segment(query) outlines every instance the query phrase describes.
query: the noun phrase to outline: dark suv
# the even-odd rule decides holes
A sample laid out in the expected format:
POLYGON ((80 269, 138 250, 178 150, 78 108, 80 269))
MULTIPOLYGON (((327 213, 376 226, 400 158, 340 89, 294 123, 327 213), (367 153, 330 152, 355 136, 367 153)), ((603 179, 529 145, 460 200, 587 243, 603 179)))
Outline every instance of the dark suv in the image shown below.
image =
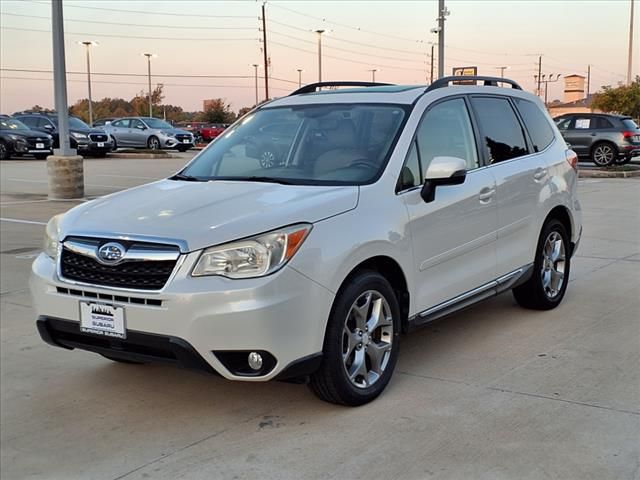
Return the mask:
POLYGON ((603 167, 614 164, 626 164, 635 156, 640 156, 640 129, 631 117, 611 114, 566 114, 555 118, 555 122, 563 136, 580 158, 589 158, 597 165, 603 167))
MULTIPOLYGON (((104 130, 92 128, 77 117, 69 116, 70 146, 78 151, 78 154, 97 157, 105 157, 108 152, 112 150, 112 143, 110 137, 106 134, 104 130)), ((50 134, 53 138, 54 148, 59 148, 58 121, 57 114, 53 113, 29 112, 15 113, 13 117, 27 125, 30 129, 50 134)))
POLYGON ((37 159, 43 159, 52 153, 52 136, 31 130, 20 121, 5 115, 0 115, 0 160, 4 160, 9 159, 12 155, 19 156, 26 154, 32 154, 37 159))

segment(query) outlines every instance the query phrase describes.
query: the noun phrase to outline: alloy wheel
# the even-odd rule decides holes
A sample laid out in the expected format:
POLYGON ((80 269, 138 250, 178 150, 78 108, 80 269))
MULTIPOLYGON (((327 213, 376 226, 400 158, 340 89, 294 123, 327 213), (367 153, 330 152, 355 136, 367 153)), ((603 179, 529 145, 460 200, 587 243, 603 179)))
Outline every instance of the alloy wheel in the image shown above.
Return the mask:
POLYGON ((614 152, 612 147, 608 145, 598 145, 594 151, 593 155, 593 159, 596 164, 600 166, 608 166, 613 162, 614 158, 614 152))
POLYGON ((368 290, 360 295, 352 305, 345 319, 342 336, 342 353, 343 365, 348 378, 352 384, 358 388, 368 388, 379 380, 386 368, 390 358, 394 335, 392 314, 389 304, 382 294, 374 290, 368 290))
POLYGON ((154 137, 151 137, 148 142, 149 144, 149 148, 153 150, 156 150, 160 148, 160 143, 158 139, 154 137))
POLYGON ((542 261, 541 274, 542 286, 546 296, 550 299, 554 299, 561 292, 564 282, 566 262, 566 251, 563 238, 558 231, 552 231, 548 236, 545 242, 542 252, 542 261))

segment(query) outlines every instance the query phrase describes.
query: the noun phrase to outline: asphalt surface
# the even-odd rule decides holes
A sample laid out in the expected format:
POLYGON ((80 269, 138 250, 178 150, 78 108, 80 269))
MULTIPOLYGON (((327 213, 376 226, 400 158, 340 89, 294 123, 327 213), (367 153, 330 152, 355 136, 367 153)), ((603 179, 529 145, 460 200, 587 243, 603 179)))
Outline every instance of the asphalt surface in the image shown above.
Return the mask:
MULTIPOLYGON (((0 250, 1 254, 0 319, 0 476, 2 480, 21 479, 349 479, 640 479, 640 182, 636 179, 581 179, 579 190, 584 209, 584 236, 572 268, 570 286, 561 307, 547 313, 521 310, 507 293, 402 338, 400 358, 395 374, 385 393, 373 403, 359 408, 338 407, 318 401, 304 386, 284 383, 244 384, 163 366, 116 364, 94 354, 53 348, 39 340, 27 285, 30 263, 40 249, 45 221, 79 202, 47 202, 45 162, 26 160, 0 163, 0 250)), ((177 170, 190 155, 175 160, 86 160, 86 195, 91 198, 164 177, 177 170)))

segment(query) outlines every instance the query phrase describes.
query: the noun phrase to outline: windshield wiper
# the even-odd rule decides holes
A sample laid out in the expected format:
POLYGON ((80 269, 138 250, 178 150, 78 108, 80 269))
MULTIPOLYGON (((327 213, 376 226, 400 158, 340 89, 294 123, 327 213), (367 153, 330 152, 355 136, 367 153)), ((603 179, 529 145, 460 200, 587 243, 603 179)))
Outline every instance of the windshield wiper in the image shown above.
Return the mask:
POLYGON ((207 181, 207 180, 196 177, 190 175, 186 175, 181 173, 178 173, 168 178, 170 179, 168 180, 176 180, 191 181, 196 182, 203 181, 201 182, 207 181))
POLYGON ((276 183, 286 185, 295 185, 295 183, 290 181, 286 179, 273 177, 263 176, 240 176, 236 177, 222 178, 220 179, 235 181, 247 181, 269 183, 276 183))

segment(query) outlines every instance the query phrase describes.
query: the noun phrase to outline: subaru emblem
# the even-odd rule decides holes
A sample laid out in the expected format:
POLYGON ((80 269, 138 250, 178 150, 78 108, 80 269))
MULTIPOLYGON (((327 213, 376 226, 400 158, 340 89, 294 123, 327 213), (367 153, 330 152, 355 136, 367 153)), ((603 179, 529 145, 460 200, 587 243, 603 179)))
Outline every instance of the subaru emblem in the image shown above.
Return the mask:
POLYGON ((111 242, 103 245, 98 249, 97 254, 97 258, 101 263, 109 265, 114 265, 122 260, 126 252, 125 247, 118 243, 111 242))

